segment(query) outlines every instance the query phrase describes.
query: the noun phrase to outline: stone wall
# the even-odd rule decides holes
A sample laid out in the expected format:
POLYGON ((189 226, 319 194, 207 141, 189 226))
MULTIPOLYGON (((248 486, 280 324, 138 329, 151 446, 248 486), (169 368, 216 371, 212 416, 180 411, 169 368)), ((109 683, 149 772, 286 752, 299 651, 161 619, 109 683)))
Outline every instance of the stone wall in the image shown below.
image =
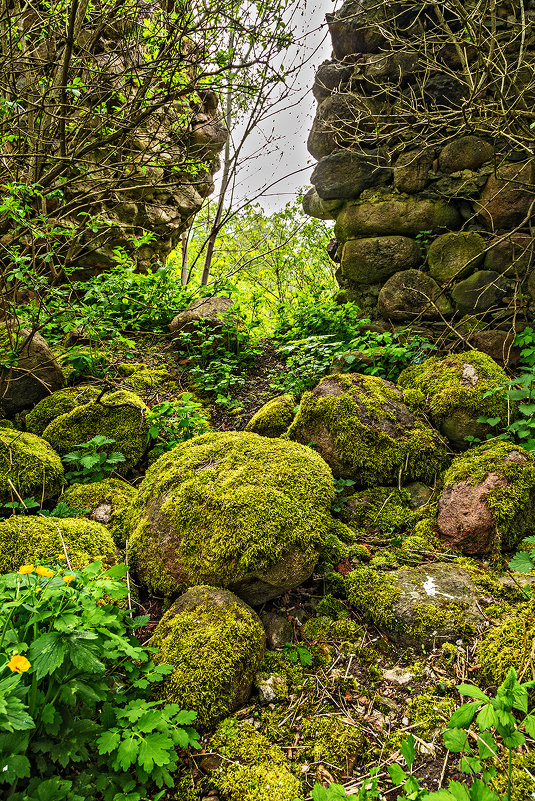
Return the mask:
POLYGON ((515 332, 531 322, 535 296, 532 220, 535 205, 534 142, 532 127, 535 92, 535 2, 497 2, 495 14, 489 15, 489 4, 475 0, 468 4, 400 2, 377 0, 347 0, 338 12, 326 16, 333 45, 332 59, 318 67, 313 92, 319 104, 308 142, 309 151, 318 161, 311 178, 313 187, 304 198, 304 210, 313 217, 335 220, 335 243, 328 249, 338 264, 339 301, 355 300, 366 314, 391 328, 411 323, 435 335, 446 334, 450 348, 454 339, 461 339, 500 358, 507 356, 515 332))

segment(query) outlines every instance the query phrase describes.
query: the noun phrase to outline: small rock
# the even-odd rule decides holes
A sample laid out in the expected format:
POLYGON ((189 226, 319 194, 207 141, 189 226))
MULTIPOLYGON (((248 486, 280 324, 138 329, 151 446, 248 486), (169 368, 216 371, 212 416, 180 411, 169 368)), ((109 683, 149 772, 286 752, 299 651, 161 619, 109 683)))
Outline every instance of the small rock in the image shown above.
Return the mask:
POLYGON ((293 637, 293 629, 291 623, 284 617, 275 613, 267 612, 260 616, 266 632, 267 644, 269 649, 275 650, 283 648, 286 643, 292 641, 293 637))
POLYGON ((386 681, 397 684, 402 686, 407 685, 414 679, 414 674, 401 668, 393 668, 392 670, 383 670, 383 677, 386 681))
POLYGON ((259 693, 260 703, 265 704, 270 704, 275 701, 282 700, 288 697, 288 691, 287 682, 284 676, 275 674, 268 675, 264 673, 258 673, 255 678, 255 683, 259 693))

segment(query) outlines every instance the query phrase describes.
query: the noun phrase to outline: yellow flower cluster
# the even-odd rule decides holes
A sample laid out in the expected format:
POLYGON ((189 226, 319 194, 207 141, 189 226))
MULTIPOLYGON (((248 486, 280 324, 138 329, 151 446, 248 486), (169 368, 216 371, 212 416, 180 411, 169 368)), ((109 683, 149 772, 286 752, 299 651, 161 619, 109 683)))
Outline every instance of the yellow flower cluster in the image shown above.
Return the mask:
MULTIPOLYGON (((53 570, 43 566, 36 566, 32 564, 27 564, 25 565, 21 565, 17 573, 19 575, 28 575, 34 573, 41 577, 53 577, 55 574, 53 570)), ((75 575, 65 575, 61 577, 66 584, 70 584, 75 579, 75 575)))
POLYGON ((7 664, 7 667, 13 672, 21 674, 28 671, 31 666, 31 664, 27 658, 23 656, 18 654, 14 654, 7 664))

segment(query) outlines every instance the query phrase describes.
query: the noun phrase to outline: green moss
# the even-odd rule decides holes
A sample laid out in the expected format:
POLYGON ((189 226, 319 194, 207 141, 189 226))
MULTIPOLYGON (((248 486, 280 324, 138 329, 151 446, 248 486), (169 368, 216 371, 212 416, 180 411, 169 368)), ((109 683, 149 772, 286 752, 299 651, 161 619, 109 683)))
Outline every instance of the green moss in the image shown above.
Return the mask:
POLYGON ((320 716, 304 721, 301 730, 304 742, 308 747, 306 753, 309 758, 317 762, 325 762, 332 766, 345 770, 349 761, 357 759, 363 761, 368 745, 366 738, 361 729, 356 726, 349 725, 341 721, 339 717, 320 716))
POLYGON ((445 358, 432 357, 420 365, 411 365, 400 374, 397 385, 403 389, 406 402, 414 408, 424 408, 431 416, 435 424, 440 426, 450 416, 464 413, 475 421, 481 416, 493 418, 500 417, 505 425, 508 411, 505 391, 494 393, 490 391, 507 386, 508 378, 503 369, 489 356, 481 352, 473 350, 468 353, 451 354, 445 358), (473 365, 479 377, 474 387, 470 378, 463 380, 463 367, 465 364, 473 365), (485 397, 488 392, 492 393, 485 397))
POLYGON ((39 401, 32 411, 27 414, 25 420, 27 430, 33 434, 42 435, 47 426, 56 418, 71 411, 77 407, 88 403, 98 398, 102 390, 92 384, 83 386, 71 387, 60 390, 39 401))
POLYGON ((344 604, 330 594, 326 594, 316 605, 315 610, 318 615, 326 616, 334 620, 340 620, 349 617, 349 612, 344 604))
POLYGON ((439 539, 437 533, 436 515, 433 517, 426 517, 416 522, 412 533, 403 538, 401 548, 406 551, 417 550, 430 552, 443 549, 444 545, 439 539))
POLYGON ((127 536, 126 515, 137 495, 137 490, 129 484, 121 480, 111 478, 103 481, 87 484, 74 484, 67 489, 60 499, 72 509, 86 510, 86 514, 80 513, 72 517, 85 517, 92 514, 94 510, 103 505, 110 505, 109 521, 106 525, 117 545, 123 547, 127 536))
POLYGON ((362 567, 350 572, 345 579, 348 598, 351 604, 369 620, 381 627, 392 628, 396 622, 391 608, 401 595, 401 590, 396 587, 395 579, 387 573, 367 567, 362 567))
POLYGON ((371 557, 370 551, 368 547, 361 543, 355 543, 350 546, 350 558, 355 559, 361 562, 369 562, 371 557))
POLYGON ((45 429, 43 436, 62 456, 71 451, 78 445, 88 441, 98 434, 104 435, 115 440, 114 450, 124 454, 126 461, 118 466, 117 472, 124 474, 138 462, 146 447, 148 430, 148 408, 137 395, 126 391, 119 391, 108 394, 100 403, 91 402, 80 406, 54 419, 45 429))
POLYGON ((353 494, 347 501, 347 508, 351 516, 350 523, 354 528, 369 533, 373 532, 390 533, 395 530, 406 529, 418 518, 418 513, 411 509, 410 496, 407 490, 401 490, 391 487, 376 487, 353 494))
POLYGON ((436 435, 429 427, 418 421, 410 425, 400 423, 396 410, 400 408, 399 394, 388 382, 373 376, 355 374, 335 375, 323 379, 315 390, 304 394, 296 417, 288 432, 289 438, 307 444, 312 441, 330 465, 335 476, 350 477, 362 484, 373 486, 397 482, 401 473, 404 478, 432 482, 435 475, 443 466, 444 450, 436 435))
POLYGON ((169 386, 171 378, 169 371, 165 368, 155 369, 150 369, 143 366, 142 369, 137 370, 130 374, 125 382, 127 385, 135 391, 145 395, 153 393, 157 389, 161 388, 164 386, 169 386))
POLYGON ((60 492, 63 482, 64 472, 60 457, 44 439, 29 433, 22 433, 12 428, 0 427, 0 505, 12 500, 18 501, 17 493, 24 500, 32 497, 38 501, 52 497, 60 492))
POLYGON ((465 608, 459 602, 455 603, 448 603, 446 602, 439 607, 433 604, 420 604, 414 607, 415 621, 414 625, 410 626, 408 630, 411 636, 417 640, 424 640, 429 633, 446 626, 460 635, 474 634, 474 627, 466 621, 465 608))
POLYGON ((397 567, 399 560, 398 551, 385 548, 382 549, 378 550, 370 561, 370 567, 376 569, 381 568, 397 567))
POLYGON ((424 738, 431 739, 435 734, 437 729, 443 728, 449 720, 455 709, 455 703, 453 699, 444 698, 430 693, 425 693, 415 697, 409 702, 407 710, 407 715, 414 726, 415 733, 424 738))
POLYGON ((510 668, 514 667, 520 676, 526 664, 531 663, 531 656, 535 641, 535 602, 532 598, 530 602, 520 604, 504 618, 500 622, 498 626, 494 627, 478 645, 478 656, 483 675, 497 684, 502 683, 510 668))
POLYGON ((305 673, 303 667, 298 663, 294 663, 289 660, 284 653, 277 651, 266 651, 259 666, 259 672, 265 673, 269 675, 274 674, 284 677, 289 687, 295 689, 303 686, 306 679, 305 673))
POLYGON ((284 395, 275 398, 269 401, 260 408, 246 425, 245 430, 253 432, 266 437, 279 437, 286 432, 293 420, 296 412, 296 401, 293 395, 284 395))
MULTIPOLYGON (((527 750, 521 753, 514 751, 512 755, 511 796, 511 801, 527 801, 535 796, 535 752, 527 750)), ((508 756, 504 753, 502 763, 496 762, 498 772, 492 781, 493 790, 502 798, 506 798, 509 788, 508 775, 508 771, 503 769, 503 765, 507 763, 508 756)))
POLYGON ((210 749, 218 753, 224 758, 220 768, 211 775, 211 782, 225 801, 300 801, 304 796, 301 782, 289 770, 290 766, 280 749, 273 745, 250 724, 229 719, 221 723, 209 744, 210 749))
POLYGON ((163 698, 167 701, 198 713, 195 725, 204 728, 209 727, 233 711, 239 701, 245 698, 263 654, 265 634, 258 616, 243 603, 233 602, 217 605, 210 600, 208 594, 210 587, 198 587, 198 591, 206 590, 206 600, 190 609, 178 612, 177 602, 163 615, 150 643, 159 649, 156 658, 158 663, 174 665, 173 673, 165 678, 161 692, 163 698))
POLYGON ((329 510, 334 494, 333 480, 329 469, 317 454, 301 445, 242 432, 206 434, 181 444, 150 467, 142 484, 131 514, 130 561, 146 585, 168 595, 200 580, 226 587, 269 570, 276 571, 279 561, 290 553, 298 553, 300 563, 313 567, 332 524, 329 510))
POLYGON ((327 536, 320 555, 320 558, 316 567, 318 572, 324 572, 334 568, 349 556, 349 547, 344 543, 331 531, 327 536))
POLYGON ((75 569, 81 569, 94 561, 100 561, 104 564, 114 564, 116 560, 116 548, 109 532, 104 526, 92 521, 57 518, 26 517, 16 516, 0 522, 0 573, 16 571, 23 564, 39 562, 49 565, 66 562, 61 538, 63 538, 71 566, 75 569))
POLYGON ((326 616, 319 616, 319 617, 308 620, 303 627, 303 635, 308 640, 318 642, 326 642, 337 641, 352 642, 362 635, 362 629, 355 621, 345 618, 337 620, 333 620, 326 616))
POLYGON ((445 487, 464 481, 471 485, 481 484, 490 472, 509 480, 507 485, 498 487, 487 494, 485 501, 491 512, 497 528, 503 550, 512 550, 523 538, 532 533, 535 528, 535 514, 533 510, 532 498, 535 491, 535 456, 522 448, 502 440, 491 440, 455 458, 443 477, 445 487), (522 454, 523 459, 518 461, 506 459, 510 453, 522 454))

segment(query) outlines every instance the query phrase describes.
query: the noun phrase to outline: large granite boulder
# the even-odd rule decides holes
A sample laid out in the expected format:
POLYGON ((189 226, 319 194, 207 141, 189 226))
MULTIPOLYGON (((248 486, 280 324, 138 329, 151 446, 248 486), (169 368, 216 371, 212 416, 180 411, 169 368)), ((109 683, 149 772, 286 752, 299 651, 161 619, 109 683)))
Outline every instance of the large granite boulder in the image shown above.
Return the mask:
POLYGON ((287 434, 290 439, 313 446, 332 469, 334 476, 353 480, 359 485, 397 484, 401 475, 405 481, 416 480, 431 481, 444 463, 444 447, 436 432, 415 418, 404 403, 402 394, 393 384, 378 377, 359 374, 334 374, 323 379, 314 390, 303 395, 298 413, 287 434))
POLYGON ((47 441, 30 433, 24 433, 11 428, 0 427, 0 506, 10 501, 19 502, 19 498, 26 499, 33 498, 41 502, 60 493, 64 478, 64 471, 60 457, 47 441))
POLYGON ((499 554, 501 550, 509 551, 515 548, 524 537, 533 532, 535 524, 535 457, 524 449, 506 441, 491 440, 454 459, 444 477, 444 488, 439 502, 438 529, 440 537, 452 547, 468 555, 499 554))
POLYGON ((250 694, 254 677, 265 651, 265 633, 258 615, 245 603, 229 591, 207 586, 197 586, 190 589, 178 598, 159 621, 150 643, 157 648, 157 663, 173 665, 173 672, 165 677, 159 695, 168 702, 178 704, 181 708, 198 712, 195 725, 203 729, 209 728, 245 702, 250 694))
POLYGON ((486 354, 473 350, 466 353, 452 354, 444 358, 432 357, 420 365, 412 365, 400 373, 398 385, 404 392, 405 400, 411 408, 420 409, 429 415, 434 425, 456 446, 463 448, 468 446, 467 437, 483 438, 490 433, 502 430, 507 424, 509 409, 504 389, 508 381, 506 373, 486 354), (479 421, 480 416, 495 420, 494 427, 479 421))
POLYGON ((11 366, 0 367, 0 415, 9 416, 33 406, 39 401, 62 387, 65 382, 64 375, 46 341, 39 333, 32 333, 29 329, 11 330, 6 323, 0 323, 0 361, 11 366))
POLYGON ((458 228, 461 222, 460 214, 455 207, 442 200, 400 195, 394 195, 348 202, 338 215, 335 227, 335 235, 342 243, 348 239, 363 236, 382 236, 399 235, 413 237, 423 231, 438 233, 458 228))
POLYGON ((322 546, 333 523, 329 510, 334 496, 333 478, 328 466, 313 450, 291 442, 263 437, 247 432, 207 433, 179 445, 172 451, 160 457, 148 470, 130 516, 129 560, 142 583, 152 591, 172 596, 201 581, 232 590, 247 602, 256 606, 300 584, 311 575, 322 546))
POLYGON ((422 248, 416 240, 407 237, 397 236, 385 236, 348 240, 343 247, 341 261, 342 275, 359 284, 371 284, 380 282, 400 271, 418 267, 422 260, 422 248))

